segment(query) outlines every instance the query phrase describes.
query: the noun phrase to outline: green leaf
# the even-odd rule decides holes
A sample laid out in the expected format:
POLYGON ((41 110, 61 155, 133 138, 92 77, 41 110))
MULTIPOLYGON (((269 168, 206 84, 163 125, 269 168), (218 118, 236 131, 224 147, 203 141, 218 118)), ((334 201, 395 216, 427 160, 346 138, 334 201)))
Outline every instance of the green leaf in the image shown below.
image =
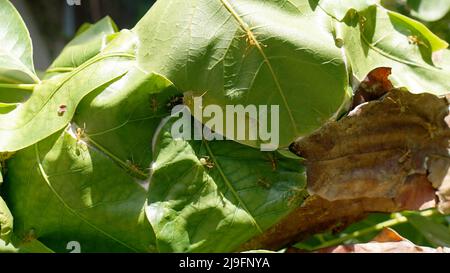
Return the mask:
POLYGON ((143 209, 147 192, 142 185, 102 152, 78 142, 74 136, 66 132, 60 132, 43 141, 19 152, 7 163, 10 167, 4 188, 15 222, 14 233, 23 240, 36 239, 58 252, 67 252, 66 247, 69 242, 76 241, 80 243, 82 252, 147 252, 152 250, 152 231, 144 215, 143 209))
POLYGON ((409 6, 412 10, 411 11, 411 15, 421 20, 431 22, 437 21, 443 18, 450 10, 450 0, 408 0, 407 2, 409 6))
POLYGON ((16 250, 19 253, 54 253, 54 251, 48 247, 38 240, 31 240, 33 241, 22 243, 20 244, 16 250))
POLYGON ((0 82, 0 103, 10 104, 13 103, 15 104, 24 102, 25 101, 30 97, 31 93, 36 85, 32 84, 1 84, 0 82))
POLYGON ((410 223, 416 228, 418 232, 422 233, 429 241, 437 246, 444 247, 450 247, 450 231, 448 227, 435 222, 425 217, 415 214, 406 215, 410 223))
MULTIPOLYGON (((0 239, 8 243, 13 229, 13 217, 7 205, 1 197, 0 198, 0 239)), ((0 177, 1 179, 1 175, 0 173, 0 177)))
POLYGON ((110 156, 118 164, 140 179, 146 179, 148 175, 148 168, 153 158, 150 145, 153 135, 162 119, 170 114, 171 109, 167 106, 173 96, 181 95, 166 78, 156 74, 147 74, 138 69, 133 69, 124 77, 104 90, 90 94, 79 105, 72 124, 84 130, 84 134, 88 139, 89 143, 110 156))
POLYGON ((432 63, 432 53, 445 47, 446 43, 435 36, 423 25, 413 20, 379 7, 371 7, 351 19, 346 20, 346 24, 338 25, 342 28, 345 51, 354 74, 359 80, 363 80, 369 72, 378 67, 391 67, 393 71, 390 78, 396 87, 405 87, 410 91, 414 93, 430 92, 439 95, 447 93, 450 88, 450 70, 439 68, 432 63))
POLYGON ((431 51, 433 52, 448 48, 448 43, 441 39, 431 31, 423 24, 399 13, 389 11, 388 14, 390 18, 392 23, 397 30, 403 33, 407 33, 410 32, 412 36, 414 34, 418 36, 419 40, 421 38, 425 39, 429 43, 431 51))
POLYGON ((131 32, 123 31, 108 47, 103 53, 92 58, 71 72, 50 79, 42 82, 37 86, 29 99, 14 110, 0 116, 0 151, 16 151, 29 146, 47 137, 66 126, 73 116, 77 105, 86 95, 119 79, 133 66, 135 45, 131 32))
POLYGON ((0 0, 0 79, 0 83, 30 83, 39 82, 39 78, 35 75, 32 55, 32 46, 31 39, 25 24, 17 11, 11 3, 7 0, 0 0))
POLYGON ((0 253, 54 253, 54 251, 49 248, 39 241, 35 239, 32 240, 27 242, 17 242, 16 243, 17 239, 14 235, 12 235, 13 239, 14 242, 7 243, 4 241, 0 239, 0 253))
POLYGON ((76 241, 80 243, 82 252, 147 252, 152 250, 153 235, 143 211, 147 191, 124 169, 103 153, 94 148, 79 143, 75 137, 64 131, 19 152, 8 163, 10 167, 4 188, 15 222, 14 233, 23 241, 29 241, 29 238, 36 239, 58 252, 67 252, 66 247, 69 242, 76 241))
POLYGON ((320 7, 328 14, 341 22, 345 18, 348 13, 352 11, 355 12, 359 12, 364 10, 371 6, 379 3, 379 0, 338 0, 340 1, 332 0, 320 0, 319 3, 320 7))
POLYGON ((4 114, 9 112, 15 109, 18 105, 19 104, 11 103, 0 103, 0 114, 4 114))
POLYGON ((17 253, 18 251, 19 250, 12 245, 13 244, 8 244, 2 240, 0 238, 0 253, 17 253))
POLYGON ((170 133, 174 118, 162 127, 161 131, 154 143, 155 160, 153 164, 146 214, 156 234, 158 252, 227 252, 234 251, 243 243, 270 227, 301 204, 306 195, 304 170, 299 161, 281 157, 275 152, 264 152, 230 141, 187 141, 179 139, 173 139, 170 133))
POLYGON ((434 53, 433 58, 433 60, 436 66, 446 70, 449 71, 450 71, 450 50, 446 49, 434 53))
POLYGON ((94 92, 85 97, 78 107, 73 120, 66 129, 32 146, 18 152, 8 163, 9 170, 4 187, 4 191, 15 217, 16 225, 14 231, 22 241, 31 236, 58 252, 67 252, 66 246, 69 241, 80 242, 81 252, 151 252, 156 250, 154 235, 144 211, 147 195, 149 168, 152 157, 151 143, 153 135, 162 118, 170 114, 167 103, 176 92, 171 83, 159 75, 145 73, 135 67, 126 75, 106 88, 94 92))
POLYGON ((117 32, 117 27, 110 17, 106 17, 93 25, 84 25, 75 38, 70 42, 66 46, 50 67, 47 72, 65 72, 70 71, 78 67, 102 51, 114 37, 113 34, 117 32))
MULTIPOLYGON (((225 111, 226 105, 280 105, 280 148, 287 147, 296 139, 311 132, 336 115, 348 100, 348 76, 344 60, 340 50, 335 45, 334 37, 328 29, 331 18, 325 15, 323 11, 310 5, 309 1, 303 0, 277 1, 225 0, 168 0, 157 2, 133 30, 138 36, 140 40, 138 59, 140 66, 147 71, 154 71, 165 76, 184 92, 188 92, 194 96, 202 96, 204 106, 214 104, 221 106, 225 111)), ((259 148, 258 142, 250 141, 240 141, 245 144, 259 148)), ((218 133, 226 135, 222 130, 217 129, 218 133)))

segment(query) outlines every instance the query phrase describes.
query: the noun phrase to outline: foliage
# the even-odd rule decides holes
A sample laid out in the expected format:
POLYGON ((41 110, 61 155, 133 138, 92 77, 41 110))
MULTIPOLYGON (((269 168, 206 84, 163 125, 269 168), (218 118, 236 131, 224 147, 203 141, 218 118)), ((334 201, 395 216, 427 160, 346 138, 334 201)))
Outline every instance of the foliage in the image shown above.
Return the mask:
POLYGON ((450 42, 450 24, 449 26, 450 18, 450 1, 446 0, 382 0, 381 3, 387 8, 392 10, 396 10, 397 12, 418 18, 422 22, 435 33, 448 42, 450 42))
MULTIPOLYGON (((24 23, 8 0, 0 0, 0 148, 3 186, 0 202, 0 238, 15 245, 2 250, 17 252, 66 252, 69 241, 79 241, 83 252, 229 252, 268 229, 299 206, 307 196, 305 172, 302 160, 288 153, 286 149, 297 138, 306 136, 348 110, 355 83, 351 78, 361 81, 372 69, 382 66, 393 67, 393 83, 416 93, 425 92, 441 95, 449 90, 450 67, 448 58, 433 60, 438 50, 448 57, 447 44, 419 22, 383 8, 373 1, 343 1, 338 5, 334 1, 320 0, 259 1, 251 0, 159 0, 132 30, 119 31, 110 18, 82 27, 40 80, 33 71, 31 39, 24 23), (173 99, 184 94, 184 103, 192 108, 188 98, 202 95, 205 105, 280 105, 280 123, 281 151, 263 153, 257 149, 260 141, 184 141, 171 137, 170 126, 175 121, 169 117, 173 99)), ((424 236, 429 243, 448 243, 443 227, 434 227, 424 236)), ((411 224, 422 229, 427 220, 411 215, 411 224)))
POLYGON ((422 212, 414 212, 394 213, 390 215, 382 214, 372 214, 362 221, 355 224, 336 234, 330 232, 314 235, 295 245, 298 249, 313 250, 336 245, 343 244, 365 243, 370 241, 384 228, 393 228, 402 235, 410 240, 415 244, 433 247, 450 247, 449 233, 450 225, 450 220, 448 217, 438 214, 434 209, 422 212))

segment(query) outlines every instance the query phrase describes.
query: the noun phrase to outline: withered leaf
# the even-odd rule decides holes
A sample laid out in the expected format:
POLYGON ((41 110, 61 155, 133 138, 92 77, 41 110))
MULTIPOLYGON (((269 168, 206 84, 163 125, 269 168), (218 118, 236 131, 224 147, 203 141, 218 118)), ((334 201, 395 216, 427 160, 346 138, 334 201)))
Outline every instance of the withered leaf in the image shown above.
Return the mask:
POLYGON ((360 83, 355 93, 353 98, 352 109, 365 102, 376 100, 380 98, 394 88, 389 79, 392 69, 388 67, 381 67, 375 69, 369 73, 367 77, 360 83))
POLYGON ((430 94, 412 94, 404 90, 394 89, 378 101, 373 101, 360 105, 345 117, 338 121, 329 123, 310 136, 296 142, 290 149, 306 159, 308 186, 311 196, 297 209, 263 234, 242 245, 241 250, 256 249, 270 249, 275 250, 305 238, 309 235, 329 230, 339 230, 361 219, 371 212, 393 212, 405 210, 424 209, 435 206, 438 200, 441 212, 447 212, 450 208, 450 162, 448 150, 449 134, 450 129, 445 119, 448 115, 448 101, 430 94))
MULTIPOLYGON (((387 198, 394 199, 399 202, 399 206, 407 206, 406 201, 411 199, 429 202, 431 198, 417 195, 410 199, 404 192, 411 192, 411 185, 424 185, 419 181, 426 177, 432 180, 430 184, 437 188, 441 187, 450 162, 448 153, 449 127, 445 121, 448 111, 448 104, 446 100, 430 94, 412 94, 406 91, 398 89, 392 89, 385 97, 378 101, 373 101, 359 106, 346 117, 337 122, 331 122, 310 136, 300 140, 293 145, 292 150, 306 159, 307 169, 308 189, 310 193, 331 201, 365 198, 387 198)), ((419 191, 428 194, 434 195, 432 190, 419 191)), ((409 209, 421 208, 421 204, 417 204, 409 209)))

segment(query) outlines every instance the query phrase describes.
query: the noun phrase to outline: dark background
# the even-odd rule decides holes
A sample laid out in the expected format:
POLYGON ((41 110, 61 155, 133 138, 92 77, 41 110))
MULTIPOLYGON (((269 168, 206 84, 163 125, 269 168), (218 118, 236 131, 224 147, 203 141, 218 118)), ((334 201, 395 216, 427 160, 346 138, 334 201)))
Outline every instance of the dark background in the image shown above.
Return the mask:
POLYGON ((69 5, 68 3, 77 1, 71 0, 10 0, 20 12, 23 17, 30 31, 32 37, 34 48, 35 65, 38 70, 45 70, 59 53, 66 43, 72 38, 76 31, 83 23, 88 22, 93 23, 108 15, 113 19, 120 29, 127 28, 132 28, 138 21, 146 13, 156 0, 80 0, 81 5, 69 5))

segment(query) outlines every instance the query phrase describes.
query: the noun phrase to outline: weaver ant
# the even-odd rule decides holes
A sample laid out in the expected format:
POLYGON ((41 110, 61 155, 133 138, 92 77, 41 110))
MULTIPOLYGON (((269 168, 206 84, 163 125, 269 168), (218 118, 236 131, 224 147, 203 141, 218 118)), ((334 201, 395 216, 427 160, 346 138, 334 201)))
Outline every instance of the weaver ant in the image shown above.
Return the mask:
POLYGON ((215 168, 213 167, 215 166, 214 162, 211 161, 209 156, 203 156, 205 157, 200 158, 200 162, 201 164, 209 169, 215 168))

